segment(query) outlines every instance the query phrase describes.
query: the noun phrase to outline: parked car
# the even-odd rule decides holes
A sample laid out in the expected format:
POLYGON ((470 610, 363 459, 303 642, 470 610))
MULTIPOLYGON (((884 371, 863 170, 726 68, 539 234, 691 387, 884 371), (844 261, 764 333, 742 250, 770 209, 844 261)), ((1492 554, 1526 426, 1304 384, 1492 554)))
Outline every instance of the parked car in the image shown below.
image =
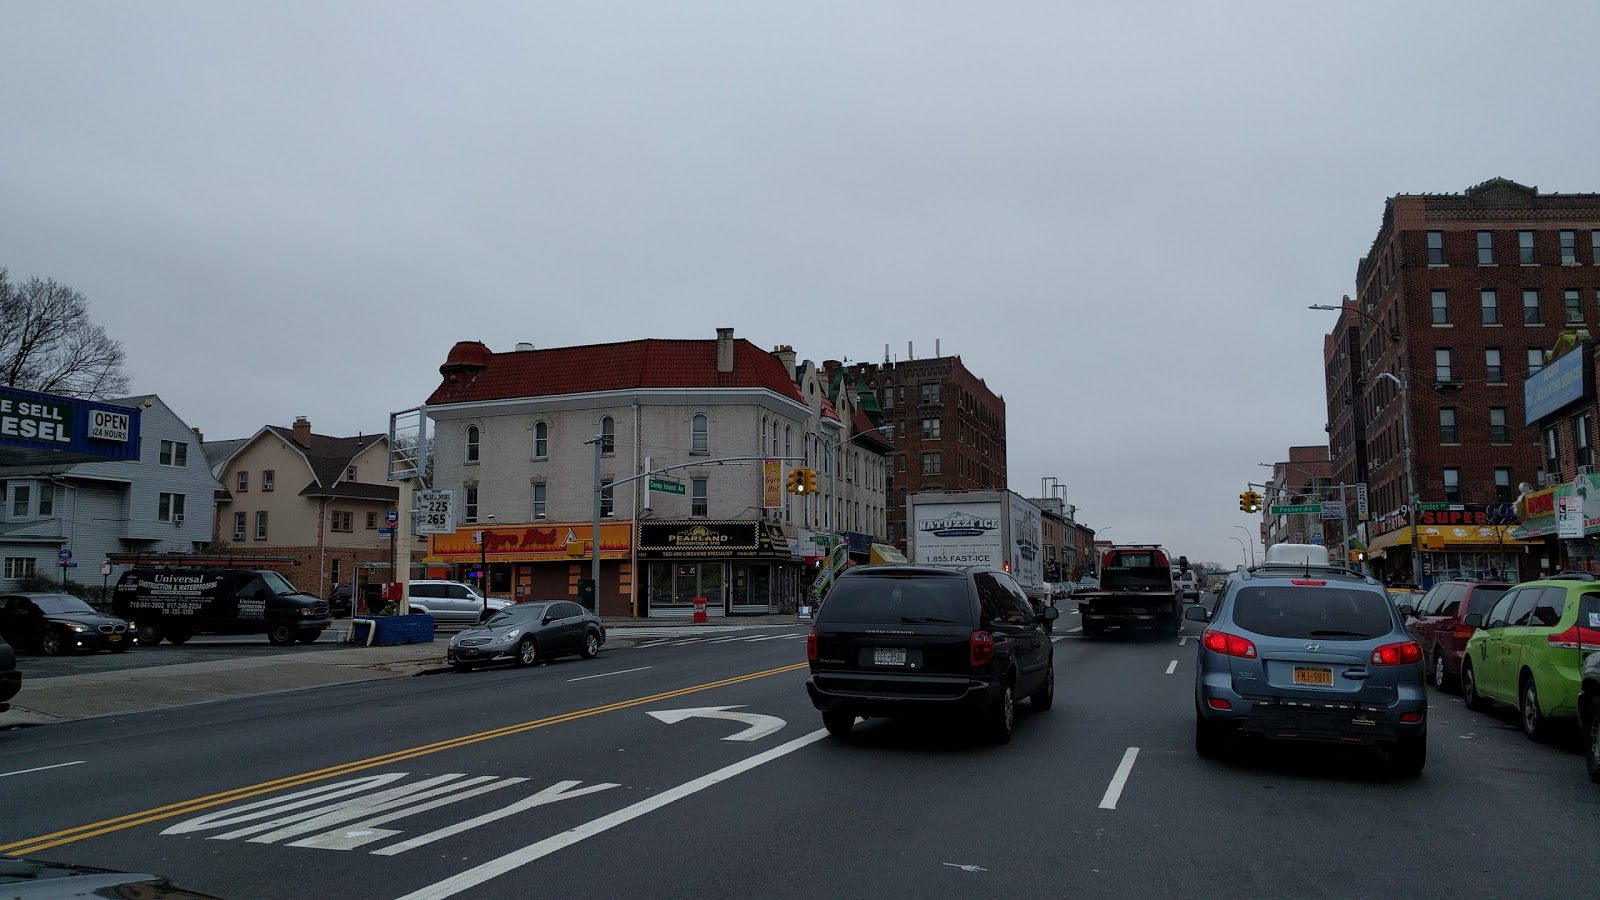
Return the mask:
POLYGON ((19 693, 21 685, 21 675, 16 669, 14 651, 4 639, 0 637, 0 712, 4 712, 9 709, 9 701, 19 693))
POLYGON ((1479 629, 1468 640, 1461 670, 1462 695, 1469 709, 1484 709, 1496 703, 1517 708, 1523 733, 1536 740, 1546 737, 1552 720, 1575 718, 1585 653, 1600 650, 1600 627, 1588 626, 1600 613, 1600 584, 1587 580, 1553 579, 1520 584, 1507 591, 1485 616, 1468 614, 1464 623, 1479 629))
POLYGON ((1052 707, 1055 682, 1053 647, 1042 625, 1060 614, 1050 606, 1038 617, 1020 585, 1004 572, 993 568, 893 564, 852 568, 839 578, 806 638, 809 667, 808 694, 829 732, 840 737, 850 733, 857 717, 972 716, 995 742, 1007 742, 1012 734, 1015 701, 1026 697, 1037 711, 1052 707))
POLYGON ((1375 579, 1329 562, 1326 548, 1316 545, 1277 544, 1268 549, 1267 562, 1232 578, 1214 610, 1192 605, 1185 617, 1208 624, 1199 644, 1195 692, 1195 748, 1200 757, 1217 758, 1225 753, 1230 736, 1242 733, 1266 739, 1356 744, 1383 747, 1396 774, 1415 776, 1424 769, 1427 747, 1427 699, 1420 646, 1408 635, 1383 586, 1375 579))
POLYGON ((112 606, 116 615, 138 621, 138 643, 153 646, 165 639, 179 645, 198 633, 233 634, 266 634, 271 644, 313 643, 332 622, 326 601, 301 591, 275 570, 208 567, 133 568, 122 575, 113 589, 112 606))
POLYGON ((508 601, 495 598, 486 600, 475 588, 463 583, 443 580, 417 580, 410 583, 410 610, 414 613, 426 613, 432 615, 436 623, 477 623, 486 621, 497 612, 515 605, 508 601))
MULTIPOLYGON (((328 596, 329 612, 335 618, 351 617, 355 612, 353 601, 355 592, 353 584, 336 584, 328 596)), ((382 587, 381 583, 372 582, 361 585, 362 612, 369 613, 377 612, 383 602, 381 597, 382 587)))
POLYGON ((1445 581, 1437 584, 1418 600, 1402 597, 1397 602, 1409 634, 1423 647, 1429 680, 1442 691, 1457 682, 1467 642, 1476 630, 1464 623, 1468 614, 1485 615, 1512 585, 1502 582, 1445 581))
POLYGON ((453 636, 447 648, 447 662, 461 672, 479 664, 509 660, 518 666, 530 666, 545 659, 572 654, 591 659, 597 656, 606 639, 605 627, 599 616, 570 601, 553 600, 514 604, 498 611, 483 625, 463 631, 453 636))
POLYGON ((31 900, 71 900, 94 897, 142 898, 146 900, 220 900, 217 896, 190 891, 176 885, 165 876, 127 872, 31 859, 0 857, 0 896, 27 898, 31 900))
POLYGON ((125 652, 135 641, 134 626, 127 619, 98 612, 81 599, 68 594, 46 593, 13 593, 0 596, 0 636, 15 648, 51 656, 79 650, 125 652))
MULTIPOLYGON (((1592 781, 1600 784, 1600 653, 1592 653, 1587 657, 1582 673, 1579 704, 1579 715, 1587 770, 1592 781)), ((1600 621, 1588 619, 1587 626, 1600 628, 1600 621)))

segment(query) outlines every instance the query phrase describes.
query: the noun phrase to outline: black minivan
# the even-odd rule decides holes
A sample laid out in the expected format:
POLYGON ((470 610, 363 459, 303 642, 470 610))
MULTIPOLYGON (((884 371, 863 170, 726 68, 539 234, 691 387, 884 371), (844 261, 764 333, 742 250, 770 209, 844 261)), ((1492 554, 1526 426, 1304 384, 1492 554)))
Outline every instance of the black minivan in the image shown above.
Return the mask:
POLYGON ((179 645, 198 633, 231 634, 266 634, 270 643, 281 646, 296 642, 311 643, 332 623, 327 602, 299 590, 276 571, 251 569, 168 567, 130 570, 122 575, 113 590, 112 604, 115 614, 137 621, 139 644, 150 647, 165 639, 179 645))
POLYGON ((1054 702, 1053 646, 1043 626, 1059 614, 1053 606, 1036 615, 1023 589, 1005 572, 989 567, 892 564, 852 568, 842 575, 822 603, 806 643, 810 672, 807 689, 828 730, 837 737, 849 734, 857 717, 961 716, 974 718, 996 743, 1010 740, 1016 701, 1028 697, 1034 710, 1048 710, 1054 702))

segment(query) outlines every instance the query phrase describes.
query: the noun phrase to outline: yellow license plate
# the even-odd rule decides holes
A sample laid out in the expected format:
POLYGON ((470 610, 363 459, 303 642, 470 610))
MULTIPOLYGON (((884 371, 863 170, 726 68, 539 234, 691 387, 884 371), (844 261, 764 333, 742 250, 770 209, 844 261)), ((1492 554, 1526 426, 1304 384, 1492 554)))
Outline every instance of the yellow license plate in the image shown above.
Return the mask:
POLYGON ((121 640, 123 636, 114 634, 109 636, 109 640, 112 642, 116 642, 121 640))
POLYGON ((1327 668, 1307 667, 1295 666, 1293 683, 1298 684, 1324 686, 1331 686, 1333 681, 1331 669, 1327 668))

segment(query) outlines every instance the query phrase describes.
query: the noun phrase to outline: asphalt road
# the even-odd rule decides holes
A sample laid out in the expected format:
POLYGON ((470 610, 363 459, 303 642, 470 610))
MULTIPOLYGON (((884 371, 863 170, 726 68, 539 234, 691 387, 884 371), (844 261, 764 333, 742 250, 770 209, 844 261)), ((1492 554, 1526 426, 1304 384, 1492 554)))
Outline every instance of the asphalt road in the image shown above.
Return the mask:
POLYGON ((353 898, 630 897, 1229 897, 1250 896, 1587 897, 1600 874, 1600 788, 1589 783, 1575 745, 1530 743, 1504 718, 1467 712, 1456 698, 1434 694, 1429 768, 1417 781, 1392 780, 1374 759, 1353 751, 1265 750, 1215 764, 1192 752, 1193 641, 1141 636, 1082 639, 1068 616, 1057 636, 1058 696, 1053 711, 1021 715, 1011 744, 989 747, 956 725, 866 721, 848 742, 826 736, 803 693, 803 626, 605 651, 597 660, 382 681, 0 733, 0 852, 169 875, 185 886, 231 898, 329 896, 353 898))

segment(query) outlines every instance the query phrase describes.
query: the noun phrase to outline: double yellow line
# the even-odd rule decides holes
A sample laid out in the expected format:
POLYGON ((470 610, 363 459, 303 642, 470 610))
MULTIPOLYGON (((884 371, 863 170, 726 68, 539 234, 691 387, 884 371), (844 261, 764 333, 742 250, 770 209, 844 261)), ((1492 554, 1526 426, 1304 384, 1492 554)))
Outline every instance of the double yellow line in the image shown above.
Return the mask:
POLYGON ((248 798, 486 741, 566 722, 806 668, 808 663, 799 663, 651 695, 543 718, 398 751, 150 809, 2 845, 0 853, 6 856, 23 856, 94 837, 231 803, 248 798))

